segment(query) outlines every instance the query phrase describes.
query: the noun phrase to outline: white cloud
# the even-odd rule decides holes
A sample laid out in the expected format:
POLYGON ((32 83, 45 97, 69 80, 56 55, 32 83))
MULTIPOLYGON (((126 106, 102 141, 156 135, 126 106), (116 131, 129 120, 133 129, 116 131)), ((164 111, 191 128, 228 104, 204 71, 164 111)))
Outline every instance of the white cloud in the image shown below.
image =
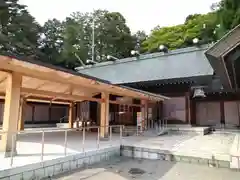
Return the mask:
POLYGON ((144 30, 148 32, 156 26, 158 25, 162 26, 166 26, 178 24, 183 23, 185 19, 189 14, 200 13, 205 13, 210 11, 210 7, 212 3, 219 1, 220 0, 146 0, 81 0, 67 0, 69 1, 61 0, 20 0, 20 3, 26 4, 30 12, 36 19, 41 25, 47 20, 52 18, 56 18, 62 20, 67 16, 73 12, 77 11, 84 12, 89 12, 94 10, 92 9, 105 9, 111 11, 116 11, 121 13, 125 17, 130 28, 131 28, 132 32, 136 32, 138 30, 144 30))

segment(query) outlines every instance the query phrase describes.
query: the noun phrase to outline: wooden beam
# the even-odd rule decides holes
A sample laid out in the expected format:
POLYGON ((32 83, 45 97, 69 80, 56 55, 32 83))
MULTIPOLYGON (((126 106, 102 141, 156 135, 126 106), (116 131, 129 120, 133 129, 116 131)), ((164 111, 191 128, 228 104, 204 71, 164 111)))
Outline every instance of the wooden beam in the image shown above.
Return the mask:
POLYGON ((85 100, 98 102, 102 102, 104 100, 95 98, 85 96, 73 95, 66 94, 62 93, 52 92, 50 91, 36 90, 28 88, 22 88, 21 91, 22 94, 27 94, 31 93, 29 94, 39 95, 44 97, 48 96, 46 97, 53 97, 55 96, 59 98, 60 99, 64 99, 72 101, 80 101, 85 100))
MULTIPOLYGON (((50 83, 46 81, 42 83, 35 88, 36 90, 40 88, 47 83, 50 83)), ((28 94, 24 96, 26 98, 32 95, 33 94, 28 94)))
POLYGON ((30 98, 25 101, 29 102, 33 102, 46 103, 50 103, 51 102, 53 104, 59 104, 68 105, 71 103, 66 101, 60 100, 55 100, 51 101, 51 99, 42 99, 34 98, 30 98))
MULTIPOLYGON (((66 104, 66 105, 70 104, 70 101, 59 99, 53 100, 50 98, 49 98, 39 97, 41 98, 37 97, 31 96, 27 98, 26 101, 29 102, 37 102, 44 103, 48 103, 52 102, 52 104, 66 104)), ((1 93, 0 95, 0 99, 4 100, 5 98, 5 93, 1 93)))
MULTIPOLYGON (((69 93, 69 95, 72 95, 73 89, 71 86, 69 87, 68 87, 66 91, 63 92, 64 94, 69 93)), ((51 101, 51 102, 57 99, 58 97, 56 97, 56 96, 52 98, 51 101)))
POLYGON ((7 76, 5 77, 0 80, 0 84, 4 82, 7 78, 7 76))
POLYGON ((144 105, 138 104, 132 104, 126 103, 119 101, 115 101, 109 100, 110 105, 111 104, 124 105, 132 106, 137 107, 141 107, 144 105))
MULTIPOLYGON (((108 88, 100 85, 103 84, 104 86, 104 83, 103 83, 96 85, 96 83, 92 83, 94 80, 70 74, 68 74, 72 77, 64 78, 60 75, 59 74, 57 70, 52 70, 48 72, 37 71, 32 69, 20 66, 15 65, 11 65, 10 63, 4 65, 4 68, 0 68, 0 71, 9 72, 14 71, 20 73, 24 76, 26 76, 38 79, 50 81, 63 84, 68 85, 70 84, 74 86, 74 88, 87 88, 99 91, 99 94, 101 91, 105 91, 114 92, 114 90, 111 90, 111 88, 106 89, 108 88)), ((111 86, 113 85, 108 85, 111 86)))

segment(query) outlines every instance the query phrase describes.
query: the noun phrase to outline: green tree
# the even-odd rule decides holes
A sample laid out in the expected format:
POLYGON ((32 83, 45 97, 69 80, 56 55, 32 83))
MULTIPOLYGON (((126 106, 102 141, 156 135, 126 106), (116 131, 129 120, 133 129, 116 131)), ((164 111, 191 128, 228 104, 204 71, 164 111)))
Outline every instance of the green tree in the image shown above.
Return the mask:
POLYGON ((76 56, 76 55, 79 56, 82 61, 86 61, 88 58, 88 54, 90 47, 89 41, 89 37, 86 32, 85 29, 86 28, 85 23, 85 19, 67 18, 66 22, 65 23, 65 28, 63 34, 63 39, 64 37, 63 44, 63 50, 61 54, 61 59, 64 64, 65 67, 73 69, 75 67, 80 65, 80 64, 76 56))
POLYGON ((152 32, 148 39, 145 41, 143 43, 144 48, 149 52, 153 52, 158 51, 158 48, 161 44, 166 46, 170 49, 174 49, 179 48, 183 45, 184 41, 184 25, 178 25, 176 26, 168 27, 164 27, 158 30, 152 32))
POLYGON ((184 46, 193 46, 192 41, 195 37, 196 38, 200 39, 201 43, 204 44, 210 43, 216 41, 217 39, 216 32, 217 28, 217 24, 216 13, 214 12, 210 12, 210 13, 202 15, 198 15, 198 14, 193 16, 189 20, 189 16, 185 24, 185 26, 184 31, 185 29, 184 36, 184 46))
POLYGON ((119 58, 122 58, 127 57, 130 55, 130 51, 134 48, 134 42, 129 28, 126 24, 126 20, 125 19, 120 13, 116 12, 105 12, 101 17, 100 15, 100 20, 98 28, 98 38, 100 42, 98 44, 103 47, 101 47, 101 51, 102 51, 99 55, 101 56, 100 60, 104 60, 103 57, 110 54, 119 58))
POLYGON ((41 40, 41 44, 40 49, 43 54, 43 55, 41 58, 42 60, 50 63, 53 64, 59 65, 61 62, 58 61, 61 59, 61 55, 63 48, 63 34, 64 28, 63 23, 55 19, 52 20, 48 20, 44 25, 42 28, 42 32, 43 32, 41 40))
POLYGON ((140 53, 144 53, 145 51, 143 47, 143 42, 148 38, 147 34, 143 31, 140 31, 140 30, 136 32, 133 36, 135 47, 136 50, 139 50, 140 53))
POLYGON ((216 8, 217 13, 218 17, 218 21, 221 26, 220 25, 219 36, 220 37, 239 24, 240 24, 240 1, 238 0, 222 0, 218 5, 216 8))
POLYGON ((40 26, 36 23, 34 18, 29 14, 25 6, 18 3, 18 0, 8 0, 4 1, 1 1, 0 6, 1 4, 0 11, 0 52, 8 52, 13 53, 19 55, 30 56, 36 58, 40 56, 38 48, 39 44, 40 30, 41 30, 40 26))
POLYGON ((135 44, 134 39, 131 35, 130 30, 126 24, 125 18, 119 13, 100 10, 97 10, 92 13, 83 13, 77 12, 68 17, 64 23, 63 38, 63 49, 61 53, 61 64, 69 68, 73 68, 80 65, 76 55, 84 62, 88 59, 92 59, 92 48, 93 30, 92 32, 93 21, 94 19, 94 40, 95 44, 94 49, 94 61, 107 61, 106 56, 110 55, 114 56, 118 58, 122 58, 130 56, 130 51, 134 48, 135 44))
POLYGON ((158 48, 161 44, 166 46, 170 49, 185 48, 183 47, 193 46, 193 40, 194 38, 198 38, 202 44, 212 42, 217 40, 216 31, 217 24, 216 17, 216 13, 214 12, 210 12, 210 13, 202 15, 199 14, 189 15, 186 19, 184 24, 168 27, 164 27, 160 28, 159 26, 153 30, 152 31, 150 35, 142 44, 145 51, 151 52, 155 52, 158 51, 158 48))

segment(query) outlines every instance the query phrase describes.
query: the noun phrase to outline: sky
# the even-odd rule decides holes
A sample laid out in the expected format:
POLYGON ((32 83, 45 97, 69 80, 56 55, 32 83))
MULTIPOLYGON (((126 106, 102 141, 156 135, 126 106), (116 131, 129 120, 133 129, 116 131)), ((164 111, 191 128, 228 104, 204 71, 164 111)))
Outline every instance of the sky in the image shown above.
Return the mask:
POLYGON ((183 23, 186 17, 190 14, 201 13, 205 13, 209 12, 212 4, 220 0, 66 0, 23 0, 19 0, 20 3, 28 6, 28 11, 34 16, 38 22, 42 25, 49 19, 55 18, 60 20, 64 20, 66 16, 68 16, 73 12, 79 11, 82 12, 90 12, 96 9, 103 9, 115 12, 119 12, 126 18, 127 24, 130 28, 133 33, 139 30, 143 30, 148 34, 152 29, 158 25, 161 27, 174 25, 183 23))

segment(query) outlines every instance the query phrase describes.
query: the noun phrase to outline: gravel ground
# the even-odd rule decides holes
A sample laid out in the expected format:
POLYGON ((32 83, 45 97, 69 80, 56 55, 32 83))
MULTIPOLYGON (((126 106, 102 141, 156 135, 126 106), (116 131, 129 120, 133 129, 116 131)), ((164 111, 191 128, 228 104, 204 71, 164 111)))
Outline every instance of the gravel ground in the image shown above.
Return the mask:
POLYGON ((139 160, 128 158, 122 158, 120 159, 116 159, 108 162, 104 162, 91 166, 84 170, 81 170, 59 176, 51 179, 58 180, 112 180, 130 180, 134 179, 141 180, 227 180, 240 180, 240 172, 237 172, 227 169, 212 168, 195 164, 179 163, 165 161, 145 160, 139 160))

